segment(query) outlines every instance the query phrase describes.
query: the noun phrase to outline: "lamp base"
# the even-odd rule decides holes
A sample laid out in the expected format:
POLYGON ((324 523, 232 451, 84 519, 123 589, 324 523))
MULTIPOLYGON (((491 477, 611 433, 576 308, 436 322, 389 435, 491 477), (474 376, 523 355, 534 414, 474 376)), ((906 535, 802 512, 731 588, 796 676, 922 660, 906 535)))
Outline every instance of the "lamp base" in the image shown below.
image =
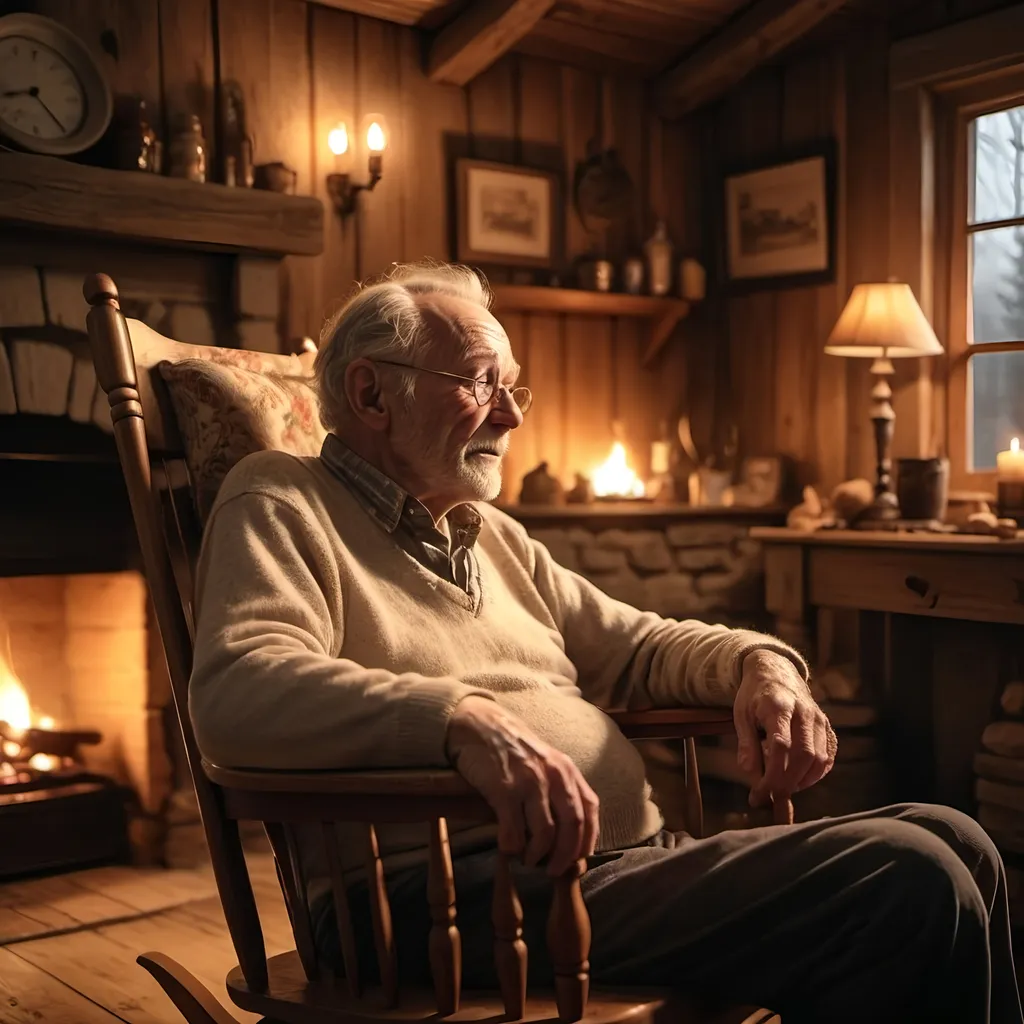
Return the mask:
POLYGON ((900 520, 900 509, 896 495, 890 491, 883 491, 876 494, 872 503, 858 516, 854 525, 856 529, 867 530, 885 528, 887 524, 894 524, 900 520))

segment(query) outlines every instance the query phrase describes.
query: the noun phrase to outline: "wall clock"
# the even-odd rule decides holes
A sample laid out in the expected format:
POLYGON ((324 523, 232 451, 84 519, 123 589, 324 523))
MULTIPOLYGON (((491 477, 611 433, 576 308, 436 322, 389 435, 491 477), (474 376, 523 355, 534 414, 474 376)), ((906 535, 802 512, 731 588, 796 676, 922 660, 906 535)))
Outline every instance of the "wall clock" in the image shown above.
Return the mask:
POLYGON ((94 57, 75 35, 54 20, 28 13, 14 13, 0 18, 0 141, 16 148, 45 155, 66 156, 86 150, 101 138, 110 122, 113 108, 110 90, 94 57))

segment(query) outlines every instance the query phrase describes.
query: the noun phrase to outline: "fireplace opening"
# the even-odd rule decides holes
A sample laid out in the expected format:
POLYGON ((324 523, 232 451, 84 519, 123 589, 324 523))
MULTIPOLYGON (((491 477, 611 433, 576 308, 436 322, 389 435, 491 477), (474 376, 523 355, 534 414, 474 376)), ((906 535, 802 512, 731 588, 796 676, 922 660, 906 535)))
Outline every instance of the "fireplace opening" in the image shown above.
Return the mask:
POLYGON ((162 737, 163 699, 154 692, 147 596, 144 580, 137 571, 0 577, 0 830, 17 840, 0 845, 0 877, 74 867, 92 863, 141 859, 139 822, 159 809, 171 787, 171 769, 162 737))

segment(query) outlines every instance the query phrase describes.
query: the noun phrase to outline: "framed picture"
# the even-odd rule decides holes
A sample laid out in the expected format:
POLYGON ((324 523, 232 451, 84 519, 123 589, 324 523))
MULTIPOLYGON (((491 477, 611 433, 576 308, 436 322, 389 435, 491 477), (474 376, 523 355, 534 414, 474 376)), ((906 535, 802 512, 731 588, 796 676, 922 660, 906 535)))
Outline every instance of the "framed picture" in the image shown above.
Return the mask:
POLYGON ((548 172, 512 165, 464 159, 456 163, 457 192, 456 257, 462 263, 493 264, 549 268, 557 263, 559 188, 557 176, 548 172))
POLYGON ((832 146, 822 145, 812 152, 729 174, 725 180, 726 271, 729 283, 737 288, 801 285, 827 282, 833 276, 835 243, 833 167, 832 146))

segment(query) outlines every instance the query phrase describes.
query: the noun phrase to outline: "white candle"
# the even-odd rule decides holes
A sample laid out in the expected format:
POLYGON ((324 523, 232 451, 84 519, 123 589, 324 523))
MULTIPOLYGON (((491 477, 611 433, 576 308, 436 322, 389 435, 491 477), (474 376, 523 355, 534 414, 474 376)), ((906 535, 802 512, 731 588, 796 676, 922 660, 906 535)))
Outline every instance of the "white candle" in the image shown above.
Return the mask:
POLYGON ((999 481, 1005 481, 1024 482, 1024 452, 1020 448, 1019 438, 1015 437, 1011 441, 1010 450, 997 452, 997 471, 999 481))

